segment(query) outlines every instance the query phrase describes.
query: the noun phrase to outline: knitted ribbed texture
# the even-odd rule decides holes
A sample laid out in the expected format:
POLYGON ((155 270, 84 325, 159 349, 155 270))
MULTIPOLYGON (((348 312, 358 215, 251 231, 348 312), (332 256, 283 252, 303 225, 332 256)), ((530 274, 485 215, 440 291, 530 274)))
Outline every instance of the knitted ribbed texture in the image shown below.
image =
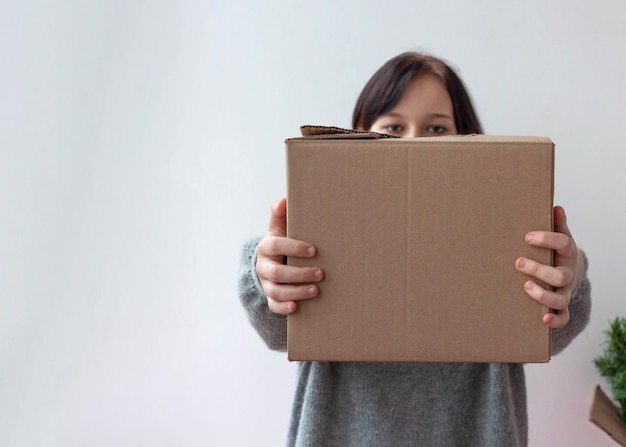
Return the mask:
MULTIPOLYGON (((488 447, 527 446, 528 425, 524 365, 517 364, 416 363, 300 362, 287 446, 298 447, 395 447, 399 446, 456 447, 488 447)), ((239 287, 240 298, 252 325, 271 349, 286 351, 286 317, 274 314, 270 311, 255 271, 256 249, 259 238, 245 244, 242 255, 239 287)), ((572 298, 570 306, 571 320, 566 326, 552 332, 552 355, 562 351, 588 323, 590 310, 590 286, 586 275, 587 263, 585 258, 585 273, 572 298)))

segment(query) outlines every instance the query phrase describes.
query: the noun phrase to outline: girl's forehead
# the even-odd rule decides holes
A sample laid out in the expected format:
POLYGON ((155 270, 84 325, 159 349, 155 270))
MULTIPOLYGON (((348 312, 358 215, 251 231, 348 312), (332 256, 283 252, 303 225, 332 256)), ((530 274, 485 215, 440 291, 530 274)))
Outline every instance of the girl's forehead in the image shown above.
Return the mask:
POLYGON ((429 109, 432 113, 445 114, 449 113, 452 108, 452 102, 449 94, 445 86, 441 80, 433 75, 422 75, 415 78, 408 84, 399 101, 390 111, 390 113, 404 113, 415 108, 422 109, 429 109))

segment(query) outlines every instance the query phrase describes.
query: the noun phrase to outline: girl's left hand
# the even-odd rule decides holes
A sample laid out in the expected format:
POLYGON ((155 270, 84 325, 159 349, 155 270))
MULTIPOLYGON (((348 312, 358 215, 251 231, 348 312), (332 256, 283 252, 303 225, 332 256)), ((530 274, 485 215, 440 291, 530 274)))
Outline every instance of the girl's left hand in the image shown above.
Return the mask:
POLYGON ((551 328, 558 328, 564 326, 569 320, 569 304, 572 293, 581 279, 583 268, 583 258, 574 241, 567 225, 565 212, 562 207, 556 206, 554 210, 554 232, 544 231, 532 231, 526 234, 525 240, 530 245, 554 250, 554 266, 545 265, 531 259, 523 257, 517 259, 515 265, 518 271, 542 281, 555 288, 551 290, 546 289, 531 279, 524 284, 524 288, 528 295, 542 304, 552 309, 553 313, 548 313, 543 316, 543 322, 551 328))

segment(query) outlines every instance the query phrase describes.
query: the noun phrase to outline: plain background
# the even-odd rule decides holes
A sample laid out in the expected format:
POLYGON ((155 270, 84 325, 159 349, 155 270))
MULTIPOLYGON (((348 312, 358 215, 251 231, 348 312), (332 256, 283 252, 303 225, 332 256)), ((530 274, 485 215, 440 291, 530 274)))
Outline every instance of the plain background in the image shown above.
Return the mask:
POLYGON ((439 1, 287 0, 195 1, 27 0, 0 4, 0 444, 4 446, 283 446, 287 428, 296 367, 283 354, 268 351, 246 321, 237 296, 239 252, 244 240, 264 233, 271 204, 284 195, 284 138, 296 136, 301 123, 349 126, 353 103, 367 79, 386 60, 405 50, 423 50, 447 59, 459 71, 472 94, 487 133, 548 136, 556 142, 556 203, 565 206, 574 236, 590 257, 594 307, 591 323, 567 350, 547 364, 527 366, 531 446, 612 446, 613 441, 587 420, 594 386, 606 384, 596 371, 592 360, 599 355, 609 319, 626 313, 626 196, 624 192, 626 93, 626 3, 621 0, 439 1))

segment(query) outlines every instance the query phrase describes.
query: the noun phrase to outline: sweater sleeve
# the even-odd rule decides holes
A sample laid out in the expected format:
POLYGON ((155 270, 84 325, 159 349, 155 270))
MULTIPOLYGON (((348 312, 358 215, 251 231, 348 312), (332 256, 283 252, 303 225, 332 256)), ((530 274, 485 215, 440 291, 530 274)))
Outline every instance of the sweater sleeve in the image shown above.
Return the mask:
POLYGON ((260 238, 256 238, 245 243, 242 252, 241 257, 239 277, 239 296, 250 323, 271 350, 286 351, 287 347, 287 317, 270 311, 267 303, 267 299, 262 288, 255 270, 257 255, 257 248, 260 238))
POLYGON ((591 286, 587 275, 588 265, 588 260, 585 254, 581 251, 583 256, 584 264, 583 274, 579 283, 572 294, 569 306, 570 318, 569 322, 564 326, 560 328, 552 330, 551 347, 551 354, 556 355, 565 349, 577 335, 583 331, 589 322, 591 309, 591 286))

